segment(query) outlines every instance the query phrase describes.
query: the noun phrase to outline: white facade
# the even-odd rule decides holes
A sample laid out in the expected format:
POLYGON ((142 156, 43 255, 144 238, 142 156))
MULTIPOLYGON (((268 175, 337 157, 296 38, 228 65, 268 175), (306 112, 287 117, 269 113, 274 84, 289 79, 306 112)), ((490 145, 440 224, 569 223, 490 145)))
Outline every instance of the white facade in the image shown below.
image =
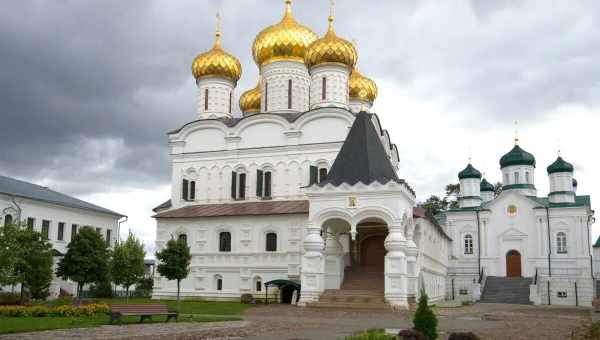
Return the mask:
POLYGON ((322 107, 337 107, 349 109, 349 92, 348 83, 350 74, 350 70, 346 65, 340 64, 331 64, 323 64, 315 66, 310 70, 311 77, 310 98, 311 102, 310 105, 311 109, 322 107))
POLYGON ((197 81, 198 93, 198 115, 199 119, 231 117, 235 84, 234 82, 228 79, 220 77, 203 77, 197 81))
MULTIPOLYGON (((33 222, 33 229, 43 233, 47 232, 49 241, 55 250, 63 254, 67 251, 67 246, 74 236, 73 232, 85 226, 92 227, 102 235, 110 246, 114 245, 117 240, 120 215, 116 215, 51 203, 40 200, 5 194, 0 194, 0 223, 4 224, 9 221, 20 221, 26 224, 33 222)), ((76 293, 76 283, 54 277, 50 289, 51 297, 57 297, 61 288, 72 294, 76 293)), ((55 257, 55 269, 60 257, 55 257)), ((11 290, 13 287, 3 287, 4 290, 11 290)))
POLYGON ((478 300, 481 292, 485 287, 485 278, 490 276, 499 277, 517 276, 532 279, 530 301, 536 304, 581 305, 590 307, 593 296, 592 258, 590 233, 593 216, 588 196, 579 196, 574 199, 572 174, 556 173, 548 175, 551 185, 550 197, 541 198, 531 195, 536 192, 533 180, 534 166, 516 166, 503 167, 504 191, 494 199, 493 192, 488 192, 483 204, 463 206, 446 212, 446 228, 453 241, 450 251, 450 265, 447 285, 449 298, 468 300, 478 300), (570 201, 553 199, 552 193, 557 192, 570 192, 570 201), (511 256, 516 256, 516 269, 513 261, 511 256))
POLYGON ((307 68, 303 62, 288 60, 275 61, 261 67, 261 73, 262 77, 261 86, 261 103, 262 111, 270 113, 277 112, 304 112, 309 110, 310 78, 307 68))

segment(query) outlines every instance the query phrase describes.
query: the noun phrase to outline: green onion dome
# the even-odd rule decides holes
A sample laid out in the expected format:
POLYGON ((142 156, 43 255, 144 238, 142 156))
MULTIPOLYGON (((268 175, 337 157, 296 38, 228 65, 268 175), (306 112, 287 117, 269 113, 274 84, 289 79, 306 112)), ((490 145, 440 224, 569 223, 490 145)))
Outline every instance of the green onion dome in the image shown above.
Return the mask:
POLYGON ((462 171, 459 174, 459 179, 475 178, 479 179, 483 178, 481 172, 476 169, 469 163, 467 167, 462 171))
POLYGON ((574 178, 573 177, 572 184, 573 182, 573 187, 577 187, 578 185, 578 183, 576 179, 574 178))
POLYGON ((503 156, 500 160, 501 169, 502 168, 510 166, 523 165, 527 165, 535 167, 536 163, 535 157, 530 153, 522 149, 518 145, 514 145, 516 146, 508 153, 503 156))
POLYGON ((485 191, 489 191, 493 192, 495 191, 495 187, 484 178, 481 182, 480 187, 480 191, 484 192, 485 191))
POLYGON ((559 156, 556 161, 549 166, 548 165, 547 170, 548 174, 558 173, 565 172, 569 172, 573 173, 574 169, 573 165, 567 162, 561 157, 559 156))

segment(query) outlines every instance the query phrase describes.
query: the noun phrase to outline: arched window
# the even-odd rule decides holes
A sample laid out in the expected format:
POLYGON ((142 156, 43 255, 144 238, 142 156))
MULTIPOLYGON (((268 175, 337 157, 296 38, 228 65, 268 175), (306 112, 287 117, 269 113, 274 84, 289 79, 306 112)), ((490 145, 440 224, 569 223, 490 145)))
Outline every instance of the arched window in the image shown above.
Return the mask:
POLYGON ((231 195, 232 199, 237 200, 244 200, 246 191, 246 174, 244 168, 240 168, 236 171, 232 171, 231 190, 231 195))
POLYGON ((208 105, 209 89, 207 88, 205 89, 204 98, 204 111, 208 111, 208 105))
POLYGON ((529 172, 525 172, 525 176, 526 184, 531 184, 530 172, 529 174, 529 172))
POLYGON ((464 254, 473 254, 473 239, 472 235, 468 234, 464 236, 464 254))
POLYGON ((326 98, 326 93, 327 79, 328 78, 324 77, 322 79, 322 100, 325 100, 326 98))
POLYGON ((182 240, 183 241, 187 244, 187 235, 184 233, 183 233, 178 236, 178 240, 182 240))
POLYGON ((255 284, 255 292, 261 292, 262 290, 262 279, 260 277, 256 277, 254 278, 255 284))
POLYGON ((557 253, 562 254, 566 254, 567 252, 567 240, 566 235, 564 232, 560 232, 556 234, 557 249, 557 253))
POLYGON ((8 225, 12 224, 13 220, 13 219, 12 215, 8 214, 6 216, 5 214, 4 221, 4 226, 8 226, 8 225))
POLYGON ((520 184, 519 177, 519 172, 514 172, 514 183, 516 184, 520 184))
POLYGON ((219 251, 222 252, 230 252, 231 250, 231 233, 229 232, 221 232, 219 235, 219 251))
POLYGON ((270 199, 272 190, 271 191, 272 183, 272 172, 269 170, 257 170, 256 196, 265 199, 270 199))
POLYGON ((268 252, 272 252, 277 251, 277 234, 273 232, 271 232, 266 234, 266 251, 268 252))
POLYGON ((217 291, 222 291, 223 289, 223 280, 221 276, 219 275, 215 275, 215 287, 217 291))
POLYGON ((288 109, 292 109, 292 79, 289 79, 288 82, 288 109))

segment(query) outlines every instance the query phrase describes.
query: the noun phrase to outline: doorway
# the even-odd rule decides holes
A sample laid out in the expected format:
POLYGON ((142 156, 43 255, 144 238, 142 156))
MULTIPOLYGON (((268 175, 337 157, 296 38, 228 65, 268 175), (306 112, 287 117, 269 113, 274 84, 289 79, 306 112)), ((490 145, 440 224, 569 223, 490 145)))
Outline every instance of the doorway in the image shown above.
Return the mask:
POLYGON ((382 235, 375 235, 369 237, 362 241, 360 250, 361 256, 361 266, 365 266, 383 269, 385 256, 387 252, 385 248, 384 243, 386 236, 382 235))
POLYGON ((506 255, 506 277, 522 277, 521 259, 521 255, 518 251, 514 250, 510 250, 506 255))

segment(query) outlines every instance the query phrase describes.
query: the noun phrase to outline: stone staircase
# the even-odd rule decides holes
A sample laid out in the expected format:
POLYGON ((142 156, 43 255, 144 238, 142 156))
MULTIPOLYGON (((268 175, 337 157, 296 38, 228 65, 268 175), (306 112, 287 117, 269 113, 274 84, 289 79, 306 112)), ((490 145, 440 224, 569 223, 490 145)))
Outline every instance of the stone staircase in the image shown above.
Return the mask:
POLYGON ((485 303, 496 303, 519 304, 531 304, 529 297, 530 290, 529 286, 532 282, 532 278, 508 277, 497 277, 489 276, 487 278, 480 302, 485 303))
POLYGON ((343 282, 340 289, 332 290, 325 290, 317 302, 307 304, 307 307, 318 308, 360 309, 378 310, 387 308, 384 296, 384 276, 383 269, 379 267, 364 267, 354 266, 346 268, 343 282))

